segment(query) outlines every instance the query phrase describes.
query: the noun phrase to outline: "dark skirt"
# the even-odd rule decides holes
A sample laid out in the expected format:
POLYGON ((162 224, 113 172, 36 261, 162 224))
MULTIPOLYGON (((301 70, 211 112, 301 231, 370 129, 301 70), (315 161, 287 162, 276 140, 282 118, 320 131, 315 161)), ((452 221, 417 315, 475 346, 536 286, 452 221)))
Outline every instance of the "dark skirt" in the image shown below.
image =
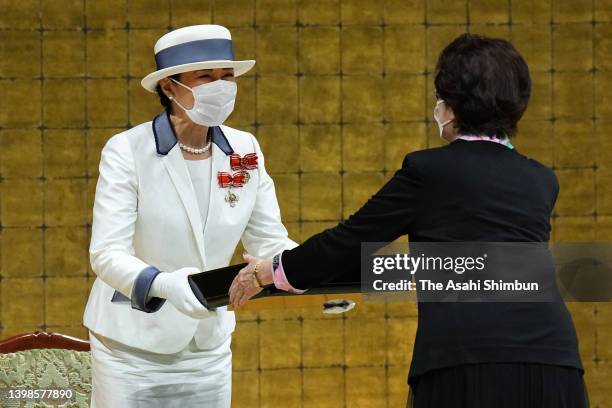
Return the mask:
POLYGON ((529 363, 484 363, 465 365, 435 370, 410 380, 411 387, 407 407, 416 408, 589 408, 587 392, 581 371, 575 368, 529 363))

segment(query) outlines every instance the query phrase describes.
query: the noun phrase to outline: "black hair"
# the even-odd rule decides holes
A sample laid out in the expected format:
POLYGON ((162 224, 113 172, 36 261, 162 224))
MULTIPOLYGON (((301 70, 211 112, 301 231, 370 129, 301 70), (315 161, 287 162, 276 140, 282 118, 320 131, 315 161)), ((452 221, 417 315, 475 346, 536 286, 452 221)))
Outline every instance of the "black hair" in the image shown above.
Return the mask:
POLYGON ((455 125, 462 134, 480 134, 501 137, 505 136, 512 137, 517 133, 517 124, 526 110, 531 92, 531 81, 528 67, 525 61, 511 43, 505 40, 469 34, 463 34, 450 43, 442 52, 437 62, 435 82, 436 96, 446 102, 452 109, 456 117, 455 125))
MULTIPOLYGON (((165 95, 161 88, 159 82, 156 86, 156 91, 159 97, 160 101, 160 103, 164 108, 169 109, 171 108, 172 101, 165 95)), ((180 82, 180 72, 179 74, 175 74, 168 77, 174 79, 180 82)))

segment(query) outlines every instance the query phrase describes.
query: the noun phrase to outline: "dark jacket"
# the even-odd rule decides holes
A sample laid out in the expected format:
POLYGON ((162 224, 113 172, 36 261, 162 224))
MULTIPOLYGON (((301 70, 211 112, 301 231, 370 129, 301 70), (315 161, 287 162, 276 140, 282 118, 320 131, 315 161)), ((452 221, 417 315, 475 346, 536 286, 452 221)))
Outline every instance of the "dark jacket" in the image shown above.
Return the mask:
MULTIPOLYGON (((550 219, 559 188, 555 174, 547 167, 503 145, 486 141, 466 141, 459 139, 446 146, 414 152, 407 155, 400 170, 354 214, 338 225, 313 236, 297 247, 282 253, 283 267, 289 282, 296 288, 305 289, 341 275, 353 275, 359 281, 361 242, 390 242, 408 233, 411 242, 443 242, 466 241, 505 242, 545 242, 549 240, 550 219)), ((574 326, 564 303, 559 300, 554 302, 528 303, 421 303, 418 310, 419 322, 414 348, 410 377, 414 377, 433 369, 468 363, 521 361, 568 366, 582 369, 574 326)))

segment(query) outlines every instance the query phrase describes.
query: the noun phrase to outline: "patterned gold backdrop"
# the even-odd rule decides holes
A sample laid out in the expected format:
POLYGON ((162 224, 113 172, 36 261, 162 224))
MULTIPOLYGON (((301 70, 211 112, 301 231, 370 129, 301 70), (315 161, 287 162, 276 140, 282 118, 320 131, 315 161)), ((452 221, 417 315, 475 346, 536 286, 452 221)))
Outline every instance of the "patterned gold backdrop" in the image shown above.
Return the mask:
MULTIPOLYGON (((215 22, 231 27, 238 58, 256 58, 256 69, 239 80, 238 105, 230 124, 258 135, 277 189, 284 220, 293 238, 299 241, 349 215, 393 173, 407 152, 438 144, 436 123, 432 123, 434 63, 443 46, 459 34, 467 31, 511 39, 528 61, 533 77, 533 96, 515 143, 521 152, 554 167, 562 187, 554 218, 555 241, 612 241, 612 119, 612 0, 224 0, 87 0, 0 0, 0 207, 1 213, 0 338, 40 329, 87 337, 81 322, 83 308, 94 276, 88 264, 91 213, 100 149, 111 135, 152 118, 160 109, 157 98, 140 88, 139 79, 154 68, 152 50, 155 40, 170 29, 191 24, 215 22)), ((234 337, 234 407, 403 407, 406 395, 405 381, 416 322, 414 304, 364 302, 344 317, 323 317, 318 307, 321 299, 298 299, 291 301, 263 300, 238 313, 239 322, 234 337)), ((612 407, 612 307, 608 304, 569 304, 576 323, 593 407, 612 407)))

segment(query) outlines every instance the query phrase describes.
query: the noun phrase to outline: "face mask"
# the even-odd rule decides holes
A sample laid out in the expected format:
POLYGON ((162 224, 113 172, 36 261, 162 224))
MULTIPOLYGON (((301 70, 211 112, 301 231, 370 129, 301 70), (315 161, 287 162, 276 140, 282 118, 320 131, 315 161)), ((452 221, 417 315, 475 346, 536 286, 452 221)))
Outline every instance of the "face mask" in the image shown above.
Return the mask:
POLYGON ((234 81, 218 80, 191 88, 171 78, 175 83, 191 91, 194 98, 194 104, 191 109, 187 109, 174 98, 170 97, 176 104, 184 110, 189 118, 195 123, 204 126, 211 127, 220 125, 227 119, 234 109, 234 105, 237 92, 237 86, 234 81))
POLYGON ((445 126, 453 121, 453 119, 450 119, 446 121, 441 123, 438 114, 439 109, 439 105, 445 101, 441 99, 436 102, 436 105, 434 109, 434 118, 438 125, 439 129, 439 137, 444 140, 443 136, 443 131, 445 126))

